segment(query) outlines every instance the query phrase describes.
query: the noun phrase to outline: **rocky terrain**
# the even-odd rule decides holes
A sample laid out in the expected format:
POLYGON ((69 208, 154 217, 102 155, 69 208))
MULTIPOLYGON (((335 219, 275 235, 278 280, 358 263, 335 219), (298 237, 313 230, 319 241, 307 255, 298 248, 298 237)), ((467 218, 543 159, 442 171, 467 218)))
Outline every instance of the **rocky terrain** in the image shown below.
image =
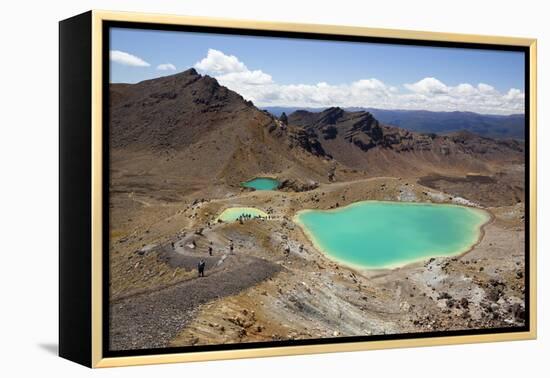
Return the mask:
POLYGON ((524 230, 524 152, 522 142, 484 138, 464 132, 447 135, 421 134, 382 124, 367 111, 349 112, 334 107, 319 113, 297 111, 279 119, 261 110, 207 76, 203 76, 192 70, 135 84, 112 84, 110 92, 111 113, 110 230, 110 348, 117 350, 224 343, 521 326, 525 323, 524 230), (492 214, 492 221, 484 227, 484 236, 472 250, 459 256, 423 261, 392 270, 359 271, 334 262, 315 249, 291 218, 300 208, 329 209, 367 199, 396 201, 450 203, 479 207, 492 214), (226 223, 215 220, 227 206, 256 206, 269 214, 269 218, 226 223), (255 191, 241 187, 239 183, 255 177, 276 177, 281 183, 278 191, 255 191), (197 277, 197 263, 202 258, 206 263, 206 277, 197 277))
POLYGON ((318 150, 350 168, 362 170, 371 175, 393 174, 403 176, 408 172, 416 175, 437 171, 449 173, 463 174, 467 172, 490 172, 489 162, 496 161, 501 162, 521 163, 523 158, 524 143, 514 140, 495 140, 478 136, 466 131, 459 132, 448 135, 424 134, 382 124, 370 113, 365 111, 349 112, 335 106, 316 113, 300 110, 288 115, 288 122, 303 128, 311 140, 317 141, 320 146, 318 150))

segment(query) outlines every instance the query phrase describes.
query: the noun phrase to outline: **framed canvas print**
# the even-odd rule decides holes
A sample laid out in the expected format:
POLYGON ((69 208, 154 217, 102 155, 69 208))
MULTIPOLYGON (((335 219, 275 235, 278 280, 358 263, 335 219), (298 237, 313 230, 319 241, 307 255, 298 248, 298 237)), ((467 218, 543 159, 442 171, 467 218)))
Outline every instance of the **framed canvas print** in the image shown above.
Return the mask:
POLYGON ((292 24, 92 11, 60 22, 60 356, 88 366, 97 367, 525 339, 536 338, 535 244, 536 220, 536 40, 528 39, 318 25, 292 24))

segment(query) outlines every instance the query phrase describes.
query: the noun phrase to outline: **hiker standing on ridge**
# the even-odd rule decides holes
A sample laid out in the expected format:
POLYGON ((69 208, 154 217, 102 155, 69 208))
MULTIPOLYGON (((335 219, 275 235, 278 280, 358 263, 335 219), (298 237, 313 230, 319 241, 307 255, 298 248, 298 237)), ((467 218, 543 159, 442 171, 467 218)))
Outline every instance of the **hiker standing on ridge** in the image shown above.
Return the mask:
POLYGON ((202 259, 201 259, 198 264, 198 276, 200 277, 204 277, 205 263, 206 262, 202 259))

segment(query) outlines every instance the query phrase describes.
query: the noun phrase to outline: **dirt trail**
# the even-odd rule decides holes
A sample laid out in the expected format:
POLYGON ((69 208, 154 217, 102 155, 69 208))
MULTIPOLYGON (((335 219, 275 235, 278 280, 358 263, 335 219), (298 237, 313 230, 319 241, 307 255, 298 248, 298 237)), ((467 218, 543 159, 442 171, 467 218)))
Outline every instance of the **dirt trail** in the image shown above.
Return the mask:
POLYGON ((231 261, 225 269, 212 272, 203 278, 197 278, 174 285, 156 292, 142 294, 124 299, 111 304, 110 320, 110 350, 123 350, 166 347, 171 339, 175 337, 195 315, 195 310, 201 305, 212 300, 235 294, 268 278, 281 269, 279 265, 260 259, 247 256, 232 256, 231 261))

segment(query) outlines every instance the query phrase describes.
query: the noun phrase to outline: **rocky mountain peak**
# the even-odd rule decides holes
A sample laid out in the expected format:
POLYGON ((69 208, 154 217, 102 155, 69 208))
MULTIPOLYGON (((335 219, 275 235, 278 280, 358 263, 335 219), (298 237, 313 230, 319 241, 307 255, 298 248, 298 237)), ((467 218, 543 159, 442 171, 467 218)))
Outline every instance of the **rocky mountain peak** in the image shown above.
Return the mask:
POLYGON ((179 149, 200 139, 203 135, 216 129, 225 128, 230 122, 224 121, 228 118, 245 122, 255 117, 263 123, 267 122, 263 114, 239 94, 219 84, 215 78, 199 74, 194 68, 171 75, 144 81, 134 84, 110 84, 112 123, 111 131, 114 145, 126 146, 131 145, 145 146, 158 150, 169 148, 179 149))
POLYGON ((189 68, 181 73, 182 75, 195 76, 200 76, 200 75, 196 70, 195 68, 189 68))
POLYGON ((330 107, 321 112, 318 121, 319 124, 334 124, 340 119, 344 116, 345 112, 342 108, 338 107, 330 107))

